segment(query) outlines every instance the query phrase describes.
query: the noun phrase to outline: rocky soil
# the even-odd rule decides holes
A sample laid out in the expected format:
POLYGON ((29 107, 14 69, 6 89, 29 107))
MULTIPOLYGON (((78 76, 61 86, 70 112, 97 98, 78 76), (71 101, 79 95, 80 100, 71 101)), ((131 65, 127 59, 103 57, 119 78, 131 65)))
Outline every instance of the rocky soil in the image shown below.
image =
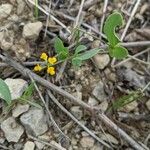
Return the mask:
MULTIPOLYGON (((96 55, 90 60, 84 63, 78 70, 72 67, 69 61, 65 66, 62 75, 60 72, 64 65, 58 65, 56 76, 50 77, 41 71, 38 75, 48 80, 78 98, 85 102, 92 107, 98 108, 101 112, 105 114, 138 143, 143 143, 148 148, 150 148, 150 86, 145 91, 143 97, 138 100, 134 101, 119 109, 110 111, 113 102, 122 96, 128 94, 132 91, 144 88, 150 80, 150 54, 150 50, 135 59, 131 59, 115 67, 112 67, 112 58, 106 53, 96 55)), ((102 150, 109 149, 92 137, 68 116, 49 98, 45 87, 37 84, 40 91, 44 98, 46 106, 42 103, 41 98, 35 89, 30 103, 23 103, 15 100, 22 96, 24 92, 31 82, 30 78, 25 78, 20 72, 9 66, 0 60, 0 78, 4 79, 10 90, 12 96, 13 106, 9 110, 0 98, 0 149, 23 150, 51 150, 55 149, 62 150, 102 150), (52 113, 50 118, 47 109, 52 113), (62 130, 58 131, 56 125, 62 130), (67 138, 60 132, 62 131, 68 138, 67 138), (56 123, 54 126, 53 118, 56 123)), ((54 46, 54 39, 57 35, 63 40, 66 46, 74 44, 69 38, 71 29, 73 29, 75 19, 81 6, 80 1, 68 0, 52 0, 51 9, 51 15, 47 22, 47 15, 49 8, 49 1, 45 0, 39 0, 39 5, 43 11, 38 10, 38 18, 36 18, 34 5, 27 0, 0 0, 0 53, 5 54, 33 71, 34 66, 36 61, 40 61, 39 57, 43 51, 52 56, 55 55, 54 46), (66 25, 67 31, 65 28, 62 24, 66 25)), ((57 100, 81 123, 89 129, 102 140, 110 145, 112 149, 127 150, 133 149, 131 145, 121 138, 119 134, 108 128, 99 120, 96 117, 80 106, 70 102, 64 97, 52 91, 57 100)), ((87 34, 82 33, 81 43, 86 45, 89 48, 96 48, 102 46, 106 43, 106 39, 100 36, 100 31, 101 19, 103 15, 104 1, 88 0, 84 2, 82 13, 80 17, 81 27, 87 34)), ((143 0, 138 7, 123 41, 127 43, 139 41, 150 41, 150 1, 143 0)), ((135 1, 118 1, 109 1, 105 14, 107 16, 115 9, 121 11, 126 21, 125 26, 128 21, 132 10, 136 3, 135 1)), ((143 51, 147 50, 150 46, 138 46, 128 47, 130 55, 135 55, 143 51)), ((124 28, 118 31, 120 36, 122 35, 124 28)), ((115 61, 115 64, 119 64, 122 61, 115 61)))

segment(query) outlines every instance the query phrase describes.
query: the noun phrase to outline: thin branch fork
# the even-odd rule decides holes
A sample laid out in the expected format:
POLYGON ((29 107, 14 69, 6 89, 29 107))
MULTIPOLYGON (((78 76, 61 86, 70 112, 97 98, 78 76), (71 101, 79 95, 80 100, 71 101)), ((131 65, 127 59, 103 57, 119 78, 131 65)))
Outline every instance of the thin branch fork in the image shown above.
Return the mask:
MULTIPOLYGON (((17 62, 10 58, 2 55, 0 53, 0 57, 3 61, 11 66, 20 72, 23 76, 28 77, 29 77, 30 74, 34 80, 40 84, 45 87, 49 90, 50 90, 54 91, 67 98, 71 100, 75 103, 81 106, 85 109, 90 110, 88 111, 95 113, 93 114, 97 114, 97 109, 90 106, 81 100, 77 98, 76 98, 69 93, 65 91, 59 87, 51 83, 34 73, 30 70, 24 67, 17 62)), ((98 114, 96 117, 98 117, 105 125, 106 123, 106 127, 110 128, 118 133, 126 142, 130 144, 130 146, 137 150, 146 150, 148 149, 145 145, 144 147, 140 144, 138 143, 133 139, 125 132, 109 119, 105 114, 99 113, 98 114)))

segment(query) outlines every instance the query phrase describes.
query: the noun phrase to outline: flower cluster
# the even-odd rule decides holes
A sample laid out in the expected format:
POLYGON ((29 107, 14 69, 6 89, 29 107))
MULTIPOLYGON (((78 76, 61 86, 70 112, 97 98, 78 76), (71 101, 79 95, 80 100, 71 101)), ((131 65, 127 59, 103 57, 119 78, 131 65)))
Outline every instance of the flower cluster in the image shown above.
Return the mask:
POLYGON ((53 66, 57 61, 56 57, 47 57, 49 56, 45 53, 42 53, 40 57, 40 58, 46 62, 47 66, 42 66, 38 64, 34 67, 34 71, 39 72, 43 69, 46 68, 47 68, 47 73, 51 75, 55 75, 55 68, 53 66))

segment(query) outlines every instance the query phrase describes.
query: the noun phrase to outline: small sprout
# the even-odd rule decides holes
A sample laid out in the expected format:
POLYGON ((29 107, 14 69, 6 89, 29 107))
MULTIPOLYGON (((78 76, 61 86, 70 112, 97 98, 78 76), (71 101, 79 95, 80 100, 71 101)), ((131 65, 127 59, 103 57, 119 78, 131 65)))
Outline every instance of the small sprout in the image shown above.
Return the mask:
POLYGON ((42 67, 38 64, 34 67, 34 71, 39 72, 42 70, 42 67))
POLYGON ((40 57, 41 59, 47 61, 48 56, 47 55, 46 53, 42 53, 40 57))
POLYGON ((54 64, 57 62, 57 58, 55 57, 49 57, 48 60, 49 63, 53 65, 54 64))
POLYGON ((116 27, 121 26, 125 23, 124 22, 122 15, 118 12, 114 12, 113 14, 109 15, 105 22, 104 27, 104 33, 106 34, 108 42, 109 47, 108 50, 109 48, 109 53, 111 57, 115 57, 117 59, 122 59, 126 57, 127 57, 128 53, 128 50, 124 47, 120 45, 120 40, 116 33, 115 32, 116 27))
POLYGON ((59 60, 63 60, 67 58, 68 56, 69 58, 69 49, 66 47, 64 45, 61 39, 57 37, 56 37, 54 42, 54 46, 55 50, 58 55, 59 60))
POLYGON ((48 67, 47 69, 47 73, 51 75, 55 75, 55 68, 53 67, 48 67))

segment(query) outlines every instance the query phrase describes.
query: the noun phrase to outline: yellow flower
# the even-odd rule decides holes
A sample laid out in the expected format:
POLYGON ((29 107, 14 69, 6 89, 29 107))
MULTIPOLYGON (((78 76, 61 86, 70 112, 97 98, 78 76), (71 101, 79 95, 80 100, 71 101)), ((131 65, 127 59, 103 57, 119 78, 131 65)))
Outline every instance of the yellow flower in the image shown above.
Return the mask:
POLYGON ((48 67, 47 69, 47 73, 49 73, 51 75, 55 75, 55 68, 53 67, 48 67))
POLYGON ((41 71, 42 69, 42 67, 38 64, 34 67, 34 71, 41 71))
POLYGON ((49 57, 48 60, 49 63, 53 65, 53 64, 57 62, 57 61, 56 57, 49 57))
POLYGON ((42 53, 40 57, 42 59, 46 61, 48 57, 46 53, 42 53))

